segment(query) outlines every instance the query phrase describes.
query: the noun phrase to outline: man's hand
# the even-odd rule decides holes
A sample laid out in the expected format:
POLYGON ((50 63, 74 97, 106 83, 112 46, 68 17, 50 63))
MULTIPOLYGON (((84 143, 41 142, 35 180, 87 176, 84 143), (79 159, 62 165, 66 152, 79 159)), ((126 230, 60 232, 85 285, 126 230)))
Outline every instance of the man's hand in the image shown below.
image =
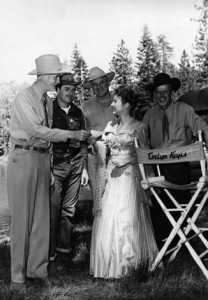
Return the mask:
POLYGON ((97 155, 98 150, 98 146, 97 141, 103 140, 102 139, 102 135, 100 135, 96 137, 92 136, 91 132, 90 135, 90 136, 87 141, 88 141, 89 146, 88 147, 89 150, 92 155, 97 155))
POLYGON ((53 186, 55 181, 55 178, 53 174, 53 172, 51 169, 50 176, 50 186, 53 186))
POLYGON ((84 168, 82 172, 81 180, 81 184, 82 186, 86 186, 87 185, 89 180, 89 176, 87 170, 84 168))
POLYGON ((94 138, 91 134, 90 137, 89 136, 88 141, 89 145, 94 145, 95 144, 97 140, 95 136, 94 138))
POLYGON ((97 155, 97 148, 95 146, 96 144, 92 145, 89 145, 88 148, 88 153, 89 153, 95 156, 97 155))
POLYGON ((84 130, 78 130, 74 131, 70 131, 69 138, 74 139, 80 141, 84 141, 88 139, 90 134, 88 131, 84 130))

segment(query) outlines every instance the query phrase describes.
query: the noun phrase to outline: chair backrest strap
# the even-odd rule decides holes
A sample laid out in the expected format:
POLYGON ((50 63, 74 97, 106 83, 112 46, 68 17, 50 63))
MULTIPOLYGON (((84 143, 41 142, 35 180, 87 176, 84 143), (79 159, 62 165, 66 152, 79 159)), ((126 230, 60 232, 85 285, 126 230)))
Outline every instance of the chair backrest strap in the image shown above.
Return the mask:
POLYGON ((202 142, 197 142, 187 146, 174 148, 170 148, 154 149, 155 150, 149 149, 141 149, 137 147, 136 146, 136 151, 139 164, 163 164, 178 163, 194 161, 200 161, 205 160, 205 157, 202 142))

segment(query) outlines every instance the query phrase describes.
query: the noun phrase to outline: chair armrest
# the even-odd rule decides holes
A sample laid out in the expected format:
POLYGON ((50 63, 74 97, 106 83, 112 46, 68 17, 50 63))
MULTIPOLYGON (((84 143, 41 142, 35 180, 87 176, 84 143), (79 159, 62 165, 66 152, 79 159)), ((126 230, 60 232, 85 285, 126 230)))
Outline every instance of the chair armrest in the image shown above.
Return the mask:
POLYGON ((158 176, 156 177, 150 177, 142 180, 141 183, 142 188, 146 190, 147 189, 148 189, 151 184, 152 183, 160 181, 164 181, 165 179, 165 177, 163 176, 158 176))
POLYGON ((159 181, 164 181, 165 179, 165 177, 163 176, 157 176, 155 177, 151 177, 147 178, 147 180, 149 183, 153 183, 159 181))

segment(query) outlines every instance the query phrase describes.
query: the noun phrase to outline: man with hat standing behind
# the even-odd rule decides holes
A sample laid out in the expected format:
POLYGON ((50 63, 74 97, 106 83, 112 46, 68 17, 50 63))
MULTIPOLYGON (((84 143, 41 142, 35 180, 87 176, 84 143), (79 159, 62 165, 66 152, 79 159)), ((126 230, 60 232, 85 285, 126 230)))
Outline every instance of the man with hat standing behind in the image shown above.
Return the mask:
MULTIPOLYGON (((53 173, 55 180, 51 190, 51 217, 50 240, 50 261, 54 261, 56 257, 56 252, 58 252, 58 262, 66 266, 66 268, 71 261, 72 246, 71 241, 73 226, 72 222, 75 212, 75 206, 78 199, 80 187, 81 184, 85 186, 88 182, 87 163, 87 151, 88 143, 85 141, 80 141, 73 139, 69 139, 64 142, 54 143, 53 148, 53 173)), ((57 97, 54 102, 53 128, 63 129, 72 131, 85 129, 85 121, 82 111, 73 102, 74 97, 77 85, 81 83, 74 80, 74 75, 70 73, 60 76, 60 82, 57 86, 57 97)))
MULTIPOLYGON (((143 122, 148 125, 150 133, 150 146, 152 149, 168 147, 172 148, 184 146, 191 144, 192 140, 192 133, 197 134, 200 129, 204 134, 206 145, 208 145, 208 127, 205 121, 195 113, 192 107, 182 102, 173 101, 173 94, 179 89, 181 84, 179 78, 171 78, 167 73, 160 73, 155 76, 153 84, 148 85, 148 89, 154 93, 156 105, 147 112, 144 117, 143 122)), ((190 183, 191 173, 189 163, 181 163, 172 165, 170 164, 161 164, 160 168, 161 172, 169 182, 182 185, 190 183)), ((155 218, 156 236, 161 231, 162 239, 166 237, 166 233, 170 225, 165 217, 160 207, 158 207, 158 211, 154 205, 152 211, 153 225, 155 218)), ((190 200, 189 191, 174 191, 174 195, 179 201, 179 203, 186 203, 190 200)))
MULTIPOLYGON (((87 124, 87 128, 90 132, 93 138, 99 139, 99 136, 101 136, 105 127, 106 127, 107 123, 113 120, 114 116, 112 112, 111 105, 113 99, 113 95, 109 92, 109 85, 115 74, 114 72, 106 73, 98 67, 94 67, 90 70, 89 79, 83 83, 83 87, 88 89, 92 88, 93 94, 92 98, 87 101, 83 103, 82 108, 87 124)), ((93 153, 89 153, 88 158, 88 169, 90 181, 90 186, 92 191, 93 199, 93 212, 94 216, 100 211, 101 207, 101 201, 105 187, 106 163, 106 147, 103 142, 98 140, 96 143, 97 154, 93 153)))
POLYGON ((48 260, 50 228, 49 205, 50 175, 51 160, 50 151, 50 142, 65 142, 69 139, 83 141, 87 139, 90 134, 84 130, 76 130, 76 131, 57 129, 51 129, 52 123, 52 102, 47 96, 47 91, 55 91, 55 87, 59 80, 58 76, 68 71, 60 62, 58 56, 51 54, 39 56, 35 61, 37 69, 29 73, 29 75, 37 75, 37 81, 31 86, 19 93, 14 100, 12 107, 12 111, 10 125, 10 131, 12 146, 8 165, 7 184, 9 204, 12 218, 11 231, 11 269, 12 289, 20 293, 26 293, 26 279, 33 282, 37 277, 43 285, 48 285, 48 260))

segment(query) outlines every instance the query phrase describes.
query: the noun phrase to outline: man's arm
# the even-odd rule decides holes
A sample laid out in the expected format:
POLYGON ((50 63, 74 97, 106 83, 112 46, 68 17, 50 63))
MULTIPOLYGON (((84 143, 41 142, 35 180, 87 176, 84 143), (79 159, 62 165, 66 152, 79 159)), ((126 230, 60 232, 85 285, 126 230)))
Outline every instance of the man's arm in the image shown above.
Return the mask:
POLYGON ((81 184, 82 186, 86 186, 87 185, 89 181, 89 177, 88 172, 86 168, 83 168, 81 179, 81 184))
POLYGON ((84 116, 85 122, 85 126, 86 130, 88 130, 93 138, 96 138, 102 135, 103 133, 103 131, 92 129, 91 128, 90 116, 90 112, 89 111, 86 103, 84 102, 81 107, 82 112, 84 116))
POLYGON ((199 130, 200 130, 204 133, 204 137, 206 145, 207 148, 208 146, 208 125, 200 116, 195 113, 193 108, 191 106, 187 105, 186 118, 187 116, 188 123, 193 133, 197 135, 199 130))
POLYGON ((80 140, 80 141, 88 139, 89 133, 84 130, 75 131, 71 131, 58 129, 52 129, 43 125, 42 125, 40 117, 37 114, 35 110, 28 101, 26 96, 22 93, 16 96, 16 98, 13 104, 13 109, 15 117, 21 125, 22 129, 26 131, 32 136, 51 142, 55 142, 66 141, 68 138, 80 140))
MULTIPOLYGON (((80 151, 83 158, 84 159, 83 164, 83 169, 87 169, 88 153, 88 142, 86 141, 81 141, 80 144, 80 151)), ((82 112, 82 117, 80 127, 80 129, 85 130, 86 128, 86 121, 82 112)))

